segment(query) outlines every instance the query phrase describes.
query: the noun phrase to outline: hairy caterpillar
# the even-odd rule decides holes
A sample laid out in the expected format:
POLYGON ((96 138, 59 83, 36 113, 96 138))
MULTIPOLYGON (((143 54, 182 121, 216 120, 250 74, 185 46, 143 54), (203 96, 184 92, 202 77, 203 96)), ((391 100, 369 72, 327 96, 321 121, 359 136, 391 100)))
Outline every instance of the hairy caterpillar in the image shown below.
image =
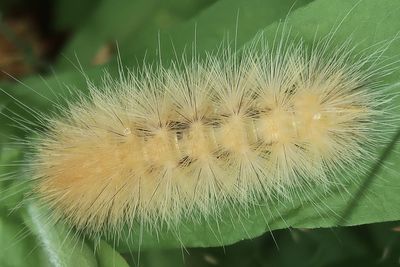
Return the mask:
POLYGON ((156 231, 163 225, 173 229, 183 220, 197 220, 196 216, 218 218, 221 211, 227 207, 246 209, 261 199, 272 200, 279 198, 291 199, 299 190, 328 189, 339 184, 350 168, 356 168, 360 160, 374 156, 372 152, 380 142, 378 134, 386 100, 379 80, 391 71, 379 66, 382 49, 369 54, 354 54, 348 42, 334 48, 330 47, 330 38, 323 39, 310 48, 301 42, 291 43, 284 39, 270 46, 261 38, 239 52, 225 48, 222 53, 208 56, 204 61, 194 57, 190 60, 172 62, 170 67, 145 68, 141 71, 122 74, 119 80, 106 79, 102 88, 90 87, 90 96, 81 98, 77 103, 71 103, 60 117, 46 117, 47 130, 39 133, 32 158, 33 189, 41 201, 51 207, 53 218, 65 220, 79 230, 89 234, 120 233, 125 225, 131 225, 137 222, 156 231))

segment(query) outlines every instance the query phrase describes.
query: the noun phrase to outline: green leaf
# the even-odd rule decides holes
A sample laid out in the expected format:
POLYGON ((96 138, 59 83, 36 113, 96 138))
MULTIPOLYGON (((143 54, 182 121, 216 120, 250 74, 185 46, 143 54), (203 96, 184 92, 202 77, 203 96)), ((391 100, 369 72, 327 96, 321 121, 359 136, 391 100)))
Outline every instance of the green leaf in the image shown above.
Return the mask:
POLYGON ((140 264, 144 266, 151 267, 157 267, 161 266, 166 267, 182 267, 186 266, 188 265, 184 264, 183 252, 179 249, 175 249, 159 250, 158 249, 150 250, 152 249, 142 252, 141 251, 142 255, 140 255, 140 264))
POLYGON ((103 1, 99 0, 88 0, 84 1, 76 0, 55 0, 54 3, 54 14, 55 12, 54 19, 55 19, 54 23, 57 30, 70 30, 78 28, 85 23, 88 18, 96 9, 98 5, 103 1), (79 6, 79 8, 75 7, 79 6))
POLYGON ((215 50, 221 43, 224 36, 229 40, 235 39, 238 48, 249 40, 259 31, 275 21, 284 18, 290 10, 294 10, 311 2, 311 0, 300 0, 296 1, 290 0, 221 0, 206 9, 197 16, 186 22, 170 28, 160 31, 158 25, 150 25, 141 30, 137 35, 132 35, 127 41, 120 45, 123 56, 125 53, 124 62, 134 65, 137 62, 141 62, 145 57, 148 63, 158 59, 157 49, 160 41, 160 45, 162 52, 162 59, 166 62, 176 58, 175 53, 181 54, 185 49, 190 49, 196 37, 196 49, 199 54, 215 50))
POLYGON ((24 266, 26 262, 30 262, 34 266, 50 266, 45 254, 39 249, 35 249, 36 245, 36 241, 33 235, 24 226, 23 220, 20 218, 18 206, 21 204, 25 187, 25 184, 15 175, 12 174, 19 169, 15 161, 20 159, 21 153, 20 149, 8 146, 0 146, 0 173, 3 174, 0 178, 0 248, 0 266, 8 267, 15 266, 24 266))
MULTIPOLYGON (((359 266, 359 264, 343 264, 351 261, 354 263, 363 262, 365 266, 394 266, 398 260, 398 254, 400 242, 398 242, 399 234, 391 229, 399 224, 391 223, 379 223, 370 225, 324 229, 295 229, 274 231, 273 235, 265 235, 249 240, 245 240, 234 244, 221 247, 173 249, 152 249, 141 251, 140 260, 141 266, 195 266, 199 267, 222 266, 278 266, 282 267, 337 266, 359 266)), ((125 257, 132 262, 132 266, 136 266, 138 256, 127 252, 125 257)))
POLYGON ((89 66, 94 65, 93 60, 102 48, 109 46, 113 47, 117 41, 119 45, 131 47, 141 42, 141 38, 136 34, 150 25, 154 25, 159 29, 167 28, 184 20, 216 0, 170 0, 166 1, 148 0, 138 0, 134 1, 128 0, 117 1, 109 0, 102 0, 98 5, 93 6, 89 17, 83 21, 79 28, 62 52, 63 57, 59 58, 57 65, 57 69, 70 69, 72 64, 68 61, 77 57, 83 66, 89 66))
POLYGON ((101 241, 99 246, 96 251, 96 255, 98 262, 99 267, 129 267, 128 263, 125 260, 120 254, 113 249, 110 245, 103 241, 101 241))
MULTIPOLYGON (((300 228, 308 228, 331 227, 341 225, 354 225, 395 220, 400 220, 400 185, 398 176, 400 160, 400 144, 398 140, 400 136, 400 129, 393 129, 391 140, 381 154, 376 156, 376 162, 369 162, 368 170, 361 179, 357 178, 360 174, 355 173, 353 178, 347 177, 355 182, 345 185, 348 192, 341 190, 333 190, 328 194, 315 190, 303 192, 289 202, 274 202, 262 203, 254 208, 239 213, 234 207, 227 208, 219 221, 213 219, 203 220, 199 223, 184 222, 179 226, 178 235, 175 231, 161 230, 157 235, 144 231, 142 238, 138 238, 139 232, 134 233, 126 243, 131 247, 138 247, 139 241, 142 248, 153 247, 178 247, 183 244, 187 247, 197 247, 220 246, 233 243, 246 238, 253 238, 271 230, 291 227, 300 228)), ((288 16, 287 28, 291 28, 293 35, 301 36, 305 42, 311 45, 317 31, 319 36, 327 35, 340 24, 334 36, 334 42, 339 43, 351 37, 357 45, 356 52, 380 42, 393 42, 389 49, 385 51, 384 56, 397 58, 400 54, 400 39, 394 39, 400 28, 400 21, 397 15, 400 10, 400 3, 395 0, 385 0, 378 2, 371 0, 341 0, 333 2, 329 0, 318 0, 302 8, 298 9, 288 16)), ((398 92, 400 84, 399 68, 391 75, 383 80, 393 92, 398 92)), ((270 41, 275 35, 278 23, 266 28, 266 36, 270 41)), ((399 114, 400 102, 398 97, 393 104, 395 113, 399 114)), ((359 166, 349 166, 357 171, 359 166)), ((127 250, 122 245, 119 250, 127 250)))
POLYGON ((0 245, 2 249, 0 251, 0 266, 5 267, 26 266, 27 261, 31 266, 51 266, 47 259, 45 254, 40 249, 36 249, 36 241, 32 235, 27 230, 24 226, 22 220, 15 215, 2 215, 0 218, 0 245))
MULTIPOLYGON (((302 193, 291 202, 263 203, 252 209, 236 212, 235 207, 227 208, 219 221, 213 219, 203 220, 199 223, 182 222, 178 231, 163 229, 156 234, 137 228, 118 244, 118 251, 127 251, 131 248, 178 247, 215 246, 231 244, 240 240, 254 237, 271 230, 291 227, 312 228, 362 224, 400 219, 400 200, 398 175, 400 159, 398 137, 397 133, 375 162, 370 162, 368 174, 361 178, 359 183, 348 184, 348 193, 333 190, 327 196, 318 191, 302 193)), ((395 37, 400 28, 399 12, 400 4, 397 0, 339 0, 335 1, 325 0, 317 0, 292 11, 288 17, 287 28, 291 28, 293 35, 301 36, 307 44, 312 44, 316 33, 318 37, 324 36, 341 23, 334 37, 334 42, 338 43, 351 37, 354 43, 358 44, 356 52, 382 41, 390 41, 395 37)), ((180 51, 193 40, 195 23, 197 23, 197 48, 199 52, 213 49, 221 42, 221 35, 228 31, 235 33, 237 11, 239 6, 238 46, 248 42, 255 33, 275 21, 284 17, 291 5, 292 1, 233 1, 221 0, 205 10, 192 20, 162 32, 173 39, 174 46, 180 51)), ((132 59, 126 58, 127 54, 139 58, 148 50, 150 55, 157 46, 157 39, 154 31, 140 31, 140 42, 133 44, 134 33, 126 33, 126 37, 132 41, 123 43, 123 62, 134 64, 132 59), (127 52, 130 42, 132 46, 130 53, 127 52)), ((41 97, 30 97, 36 95, 19 85, 12 88, 22 98, 24 103, 40 103, 44 101, 41 97)), ((385 79, 393 93, 399 90, 400 79, 399 70, 385 79)), ((385 53, 385 57, 397 57, 400 53, 400 44, 397 38, 385 53)), ((66 85, 78 83, 80 75, 67 72, 58 75, 65 78, 66 85)), ((83 60, 88 63, 95 49, 87 43, 87 49, 82 48, 83 60)), ((276 23, 265 29, 266 39, 273 40, 278 24, 276 23)), ((165 61, 175 57, 170 50, 162 55, 165 61)), ((93 75, 98 82, 101 74, 96 70, 88 70, 93 75)), ((400 102, 396 99, 394 112, 399 113, 400 102)), ((35 89, 39 87, 40 80, 31 81, 35 89)), ((49 79, 51 86, 57 84, 54 77, 49 79)), ((162 37, 165 47, 169 39, 162 37)), ((153 53, 148 59, 155 59, 157 55, 153 53)), ((97 43, 101 43, 104 38, 100 36, 97 43)), ((86 85, 82 84, 78 87, 83 89, 86 85)), ((39 88, 45 92, 46 88, 39 88)), ((154 30, 155 26, 148 27, 154 30)))
POLYGON ((81 239, 76 237, 73 233, 61 224, 51 222, 47 216, 48 211, 44 211, 35 204, 28 204, 27 209, 27 214, 25 214, 24 219, 25 223, 31 231, 36 236, 37 242, 43 250, 52 266, 61 266, 70 267, 81 266, 94 267, 98 266, 96 259, 91 248, 88 247, 81 239))

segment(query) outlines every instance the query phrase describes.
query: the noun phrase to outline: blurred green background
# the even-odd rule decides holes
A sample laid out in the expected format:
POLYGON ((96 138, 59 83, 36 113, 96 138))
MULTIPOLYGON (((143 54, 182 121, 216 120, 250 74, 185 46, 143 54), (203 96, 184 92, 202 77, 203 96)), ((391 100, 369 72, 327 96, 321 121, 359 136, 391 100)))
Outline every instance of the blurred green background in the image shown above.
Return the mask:
MULTIPOLYGON (((34 216, 39 212, 33 207, 27 208, 21 204, 24 192, 22 160, 26 151, 15 143, 27 137, 26 130, 18 126, 20 117, 24 122, 37 120, 32 111, 21 106, 18 101, 37 111, 49 113, 56 108, 52 101, 62 102, 69 89, 86 91, 85 76, 81 74, 82 69, 95 84, 99 84, 105 68, 113 75, 117 73, 117 56, 119 51, 123 64, 132 68, 139 68, 144 64, 157 64, 160 54, 157 50, 161 46, 161 57, 166 64, 178 54, 193 49, 194 39, 198 53, 216 50, 223 39, 236 41, 238 48, 249 42, 254 35, 263 29, 272 40, 278 23, 288 17, 292 28, 307 40, 312 40, 316 31, 327 34, 335 25, 342 24, 336 38, 343 40, 351 35, 362 49, 382 41, 393 39, 400 30, 400 2, 396 0, 373 1, 319 0, 74 0, 2 0, 0 6, 0 113, 0 267, 19 266, 137 266, 140 257, 140 266, 395 266, 400 265, 400 219, 399 149, 396 144, 398 136, 392 137, 392 145, 387 147, 377 166, 385 165, 368 177, 368 198, 359 201, 348 222, 340 223, 331 214, 322 219, 312 217, 318 207, 308 206, 309 212, 294 213, 288 222, 292 228, 268 232, 264 221, 240 228, 227 228, 225 246, 209 248, 152 248, 129 252, 123 249, 113 249, 113 244, 102 243, 94 252, 92 241, 74 238, 71 233, 62 228, 53 227, 44 219, 34 216), (342 224, 359 226, 335 227, 342 224)), ((398 70, 385 81, 397 92, 400 76, 398 70)), ((207 242, 201 242, 202 232, 192 232, 194 241, 184 240, 184 244, 202 244, 207 247, 207 242)), ((333 210, 345 208, 350 200, 336 196, 333 210)), ((388 57, 400 55, 400 43, 395 43, 386 53, 388 57)), ((272 228, 285 228, 280 223, 272 228)), ((193 228, 184 233, 189 236, 193 228)), ((215 246, 215 240, 208 245, 215 246)))

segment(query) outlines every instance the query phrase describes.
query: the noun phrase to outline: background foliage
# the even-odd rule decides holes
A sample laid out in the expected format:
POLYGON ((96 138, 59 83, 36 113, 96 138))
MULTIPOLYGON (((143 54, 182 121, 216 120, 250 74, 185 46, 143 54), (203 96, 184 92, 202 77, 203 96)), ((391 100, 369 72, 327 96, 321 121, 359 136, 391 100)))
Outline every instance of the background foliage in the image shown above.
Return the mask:
MULTIPOLYGON (((61 101, 60 96, 67 94, 68 89, 86 91, 85 77, 80 72, 81 68, 94 83, 100 83, 105 67, 112 75, 117 73, 117 55, 116 40, 123 64, 137 69, 145 62, 157 62, 159 55, 156 48, 161 47, 162 60, 166 63, 175 57, 174 51, 190 51, 194 38, 198 53, 215 50, 223 38, 230 40, 236 38, 238 48, 248 42, 261 30, 272 41, 280 21, 287 19, 287 27, 310 44, 316 36, 324 36, 336 27, 335 42, 339 43, 351 36, 359 51, 380 42, 394 41, 383 56, 397 58, 400 54, 400 42, 395 38, 400 30, 400 2, 396 0, 296 0, 169 0, 165 1, 149 0, 60 0, 12 1, 0 1, 1 14, 0 37, 0 68, 13 77, 3 73, 0 88, 0 176, 0 266, 122 266, 137 265, 140 256, 140 266, 353 266, 357 263, 363 266, 392 266, 399 263, 399 227, 396 221, 400 219, 399 146, 397 140, 400 134, 393 129, 387 144, 379 153, 376 162, 370 162, 366 173, 359 182, 349 185, 349 195, 336 192, 322 198, 318 192, 299 197, 297 204, 280 203, 272 208, 266 203, 244 215, 233 218, 227 213, 217 235, 213 230, 218 228, 213 220, 195 225, 186 224, 182 227, 179 241, 171 232, 162 232, 160 240, 145 231, 141 245, 142 252, 137 253, 138 241, 137 235, 129 236, 128 241, 118 245, 104 241, 95 250, 92 241, 76 237, 61 225, 52 226, 35 205, 20 205, 24 190, 21 164, 16 164, 24 154, 20 147, 13 145, 13 138, 25 138, 25 132, 15 126, 16 113, 28 120, 35 120, 32 111, 22 108, 18 101, 36 110, 48 113, 55 109, 53 101, 61 101), (387 222, 362 226, 342 228, 336 226, 365 224, 387 222), (215 247, 180 249, 181 242, 187 247, 215 247)), ((400 75, 398 70, 384 80, 394 93, 399 91, 400 75)), ((398 100, 394 108, 395 113, 400 113, 398 100)))

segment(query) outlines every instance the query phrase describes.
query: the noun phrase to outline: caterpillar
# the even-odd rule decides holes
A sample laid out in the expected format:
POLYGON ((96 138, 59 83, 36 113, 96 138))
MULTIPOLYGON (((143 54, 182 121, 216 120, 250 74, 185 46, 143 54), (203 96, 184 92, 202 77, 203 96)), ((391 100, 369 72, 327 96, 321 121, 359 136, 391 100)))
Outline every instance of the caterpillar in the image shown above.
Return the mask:
POLYGON ((126 225, 140 224, 156 231, 163 226, 170 228, 178 227, 181 221, 195 221, 200 218, 217 218, 225 208, 245 209, 257 204, 259 200, 291 199, 297 192, 319 188, 326 190, 343 182, 343 178, 351 168, 357 168, 363 160, 375 157, 373 152, 382 141, 380 128, 388 99, 385 95, 381 79, 390 73, 391 69, 379 67, 382 49, 373 53, 355 54, 349 41, 332 48, 330 36, 308 47, 303 41, 290 42, 284 38, 270 46, 261 36, 239 52, 226 45, 221 53, 209 54, 204 60, 196 56, 170 62, 169 66, 145 67, 138 71, 122 72, 117 80, 108 75, 100 88, 89 83, 89 95, 81 97, 61 110, 61 116, 44 116, 45 130, 37 132, 37 137, 32 141, 35 150, 31 156, 32 190, 40 202, 50 207, 53 218, 64 221, 80 231, 96 236, 106 233, 120 233, 126 225))

